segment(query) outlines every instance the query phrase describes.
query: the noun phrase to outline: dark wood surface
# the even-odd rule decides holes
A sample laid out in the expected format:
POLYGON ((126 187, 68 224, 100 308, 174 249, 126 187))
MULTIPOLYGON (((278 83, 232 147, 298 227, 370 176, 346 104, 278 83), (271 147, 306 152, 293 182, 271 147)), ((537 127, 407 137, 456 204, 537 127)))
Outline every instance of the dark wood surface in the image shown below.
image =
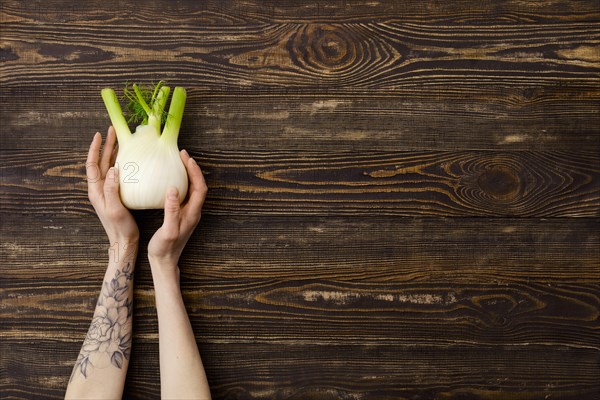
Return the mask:
MULTIPOLYGON (((203 219, 181 258, 182 288, 215 399, 597 399, 600 395, 600 8, 597 1, 291 1, 51 1, 2 1, 0 13, 0 139, 1 217, 0 395, 1 399, 55 399, 63 397, 68 377, 91 318, 107 258, 105 235, 87 200, 83 163, 92 134, 110 124, 99 93, 102 87, 120 88, 125 81, 165 80, 189 88, 180 142, 204 168, 209 188, 203 219)), ((162 219, 159 211, 135 212, 144 236, 136 273, 134 343, 125 399, 159 399, 157 324, 145 244, 162 219)))

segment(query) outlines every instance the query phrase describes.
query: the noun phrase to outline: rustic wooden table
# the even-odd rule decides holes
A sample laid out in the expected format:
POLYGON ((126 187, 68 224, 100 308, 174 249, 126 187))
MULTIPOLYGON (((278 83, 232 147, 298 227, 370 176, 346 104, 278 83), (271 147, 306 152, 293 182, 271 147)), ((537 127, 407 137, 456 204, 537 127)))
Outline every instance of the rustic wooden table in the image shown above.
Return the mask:
MULTIPOLYGON (((106 236, 87 199, 83 163, 93 133, 110 124, 99 93, 102 86, 121 88, 124 82, 164 80, 188 88, 189 95, 180 142, 203 166, 210 191, 201 223, 182 257, 182 287, 215 399, 597 399, 600 394, 600 12, 597 0, 571 2, 382 0, 376 1, 148 1, 2 1, 0 65, 1 105, 1 262, 0 398, 60 399, 91 318, 107 258, 106 236)), ((150 272, 143 243, 136 271, 134 345, 125 399, 159 398, 157 328, 150 272)), ((145 243, 161 221, 160 211, 136 212, 145 243)))

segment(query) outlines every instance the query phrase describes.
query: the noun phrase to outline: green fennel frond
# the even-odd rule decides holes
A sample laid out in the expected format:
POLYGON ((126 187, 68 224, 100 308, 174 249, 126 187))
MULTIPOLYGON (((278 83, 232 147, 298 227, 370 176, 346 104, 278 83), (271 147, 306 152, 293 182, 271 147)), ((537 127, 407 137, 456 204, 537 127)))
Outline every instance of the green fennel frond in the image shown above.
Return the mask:
MULTIPOLYGON (((135 92, 134 85, 127 81, 124 91, 123 90, 124 96, 123 100, 128 103, 124 113, 128 123, 139 124, 148 124, 148 114, 135 92)), ((154 103, 157 99, 157 95, 161 87, 165 85, 164 81, 160 81, 156 84, 152 83, 149 85, 139 85, 138 88, 142 98, 151 110, 153 109, 154 103)), ((165 123, 168 113, 164 110, 160 117, 161 125, 165 123)))

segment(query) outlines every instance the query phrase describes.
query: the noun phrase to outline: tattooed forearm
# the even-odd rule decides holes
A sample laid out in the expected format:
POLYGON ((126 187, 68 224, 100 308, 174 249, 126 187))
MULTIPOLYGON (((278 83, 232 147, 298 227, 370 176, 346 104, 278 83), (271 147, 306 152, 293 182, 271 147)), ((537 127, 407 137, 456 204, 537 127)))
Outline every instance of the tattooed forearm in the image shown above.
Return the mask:
POLYGON ((86 379, 95 368, 101 369, 113 366, 121 369, 124 361, 129 359, 131 348, 131 338, 132 302, 130 298, 133 275, 133 266, 129 261, 122 270, 118 269, 110 282, 104 281, 92 322, 71 376, 71 381, 77 376, 81 375, 86 379))

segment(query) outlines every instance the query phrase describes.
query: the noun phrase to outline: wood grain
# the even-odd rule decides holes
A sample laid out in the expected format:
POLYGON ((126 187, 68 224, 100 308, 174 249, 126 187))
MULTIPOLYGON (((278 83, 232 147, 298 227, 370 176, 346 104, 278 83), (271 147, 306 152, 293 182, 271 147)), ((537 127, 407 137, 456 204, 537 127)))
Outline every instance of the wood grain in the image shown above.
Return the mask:
MULTIPOLYGON (((161 79, 187 87, 189 95, 179 143, 196 157, 204 171, 210 189, 201 223, 182 254, 182 289, 215 399, 287 399, 594 400, 600 397, 600 83, 600 11, 597 0, 563 1, 312 1, 158 0, 141 4, 112 0, 6 1, 0 9, 0 399, 62 399, 67 380, 90 320, 107 257, 106 236, 86 197, 83 163, 92 134, 107 127, 109 121, 98 92, 106 85, 120 89, 126 80, 146 82, 161 79)), ((142 234, 135 286, 134 348, 124 399, 160 399, 157 325, 146 245, 163 218, 161 211, 135 212, 142 234)))
MULTIPOLYGON (((353 152, 340 153, 246 152, 203 152, 198 154, 198 161, 204 170, 210 190, 204 212, 214 214, 258 214, 365 215, 444 216, 598 217, 600 201, 600 153, 581 150, 576 153, 562 152, 444 152, 436 151, 381 153, 353 152)), ((7 187, 1 197, 6 212, 20 211, 24 206, 29 212, 46 214, 62 212, 89 213, 83 161, 86 155, 63 151, 40 152, 31 150, 1 153, 3 179, 7 187), (47 189, 57 188, 49 197, 47 189)), ((195 148, 189 148, 190 154, 196 155, 195 148)))
POLYGON ((126 26, 130 34, 118 41, 107 32, 118 34, 120 26, 106 23, 97 31, 91 31, 88 23, 63 25, 50 23, 42 25, 25 21, 13 22, 6 21, 3 38, 5 58, 1 83, 8 87, 35 87, 53 82, 59 83, 69 79, 71 85, 85 86, 112 83, 122 85, 125 80, 145 77, 157 70, 177 72, 176 82, 206 89, 317 89, 374 89, 392 91, 397 87, 450 86, 459 82, 465 87, 495 84, 508 87, 523 85, 554 86, 561 80, 573 80, 573 87, 596 87, 600 25, 583 23, 547 25, 521 25, 517 31, 512 27, 416 25, 393 21, 337 24, 305 23, 274 24, 240 31, 240 27, 225 29, 215 34, 213 29, 194 27, 187 32, 181 29, 175 32, 168 26, 126 26), (162 39, 158 41, 147 40, 150 32, 162 39), (34 35, 36 40, 33 44, 27 39, 34 35), (27 84, 23 85, 24 74, 27 84))
POLYGON ((572 89, 597 89, 600 25, 596 23, 521 24, 517 30, 512 26, 457 26, 414 24, 397 21, 350 23, 279 23, 253 27, 222 27, 219 33, 212 27, 183 26, 175 32, 169 25, 119 24, 103 21, 100 28, 86 21, 65 23, 40 23, 20 20, 13 22, 5 15, 4 20, 2 77, 0 83, 7 88, 34 89, 49 85, 83 87, 112 84, 121 86, 125 80, 165 79, 206 90, 285 91, 292 89, 316 91, 347 89, 359 90, 374 89, 391 93, 402 88, 441 87, 468 95, 472 88, 493 87, 497 89, 528 86, 555 87, 566 81, 572 89), (149 33, 162 39, 148 40, 149 33), (164 71, 161 76, 155 76, 157 70, 164 71), (119 33, 123 30, 128 32, 126 37, 119 33))
MULTIPOLYGON (((208 372, 208 379, 219 383, 213 386, 215 398, 224 399, 271 398, 306 399, 351 399, 355 398, 410 399, 416 396, 444 399, 465 398, 510 399, 535 399, 549 396, 564 399, 592 398, 600 392, 593 372, 597 362, 596 354, 588 350, 558 348, 550 350, 546 347, 532 346, 497 349, 484 346, 474 347, 460 345, 446 348, 426 346, 417 348, 394 345, 354 345, 350 344, 296 345, 282 345, 277 343, 232 345, 207 342, 201 348, 205 362, 213 366, 208 372), (574 377, 571 368, 576 368, 584 374, 574 379, 564 377, 574 377), (473 368, 480 367, 476 378, 472 376, 473 368)), ((40 367, 39 375, 29 378, 27 386, 7 392, 7 398, 33 397, 42 389, 50 394, 49 398, 61 398, 65 379, 59 376, 69 376, 70 368, 69 361, 76 352, 66 350, 77 343, 50 341, 38 342, 37 350, 26 344, 10 343, 11 347, 2 344, 10 353, 9 360, 11 374, 8 378, 14 388, 19 375, 17 371, 25 372, 29 366, 23 360, 28 359, 40 367), (48 360, 42 355, 54 352, 54 358, 62 361, 60 367, 44 368, 48 360)), ((158 373, 156 361, 158 357, 157 345, 138 340, 133 343, 145 358, 133 356, 130 368, 139 371, 139 375, 129 377, 126 398, 159 398, 158 382, 151 379, 158 373)))
POLYGON ((147 26, 165 23, 171 21, 180 22, 182 26, 194 25, 222 27, 251 25, 272 22, 306 21, 328 21, 349 22, 359 20, 375 20, 404 19, 410 22, 464 25, 486 23, 514 25, 524 23, 569 22, 573 21, 597 22, 600 12, 594 0, 581 0, 576 3, 553 1, 523 3, 519 0, 509 0, 498 3, 459 0, 452 2, 431 2, 426 4, 418 0, 406 0, 400 3, 394 0, 352 2, 351 8, 346 1, 331 1, 323 5, 309 0, 286 1, 270 0, 245 0, 242 6, 236 0, 208 0, 201 2, 190 0, 181 0, 166 2, 152 2, 144 6, 132 9, 128 4, 113 0, 92 0, 84 4, 67 0, 54 0, 50 3, 23 3, 13 0, 3 2, 3 10, 11 21, 32 20, 43 22, 64 22, 79 23, 83 14, 91 22, 119 21, 125 23, 136 21, 147 26))
MULTIPOLYGON (((223 282, 243 278, 267 281, 271 279, 332 280, 339 282, 369 282, 376 283, 437 282, 499 285, 536 283, 541 285, 559 282, 577 284, 597 282, 600 275, 600 226, 597 219, 580 218, 562 219, 486 218, 483 225, 480 218, 457 218, 347 217, 279 216, 227 216, 206 214, 182 255, 185 266, 182 275, 198 282, 208 278, 223 282)), ((103 275, 105 258, 108 253, 104 232, 96 216, 22 214, 3 214, 1 254, 7 258, 2 275, 8 286, 12 280, 25 281, 33 275, 42 282, 73 282, 103 275)), ((160 212, 144 212, 136 214, 142 233, 139 261, 140 268, 148 268, 144 250, 150 236, 162 223, 160 212)), ((136 276, 137 283, 150 284, 150 276, 143 272, 136 276)))
MULTIPOLYGON (((206 277, 201 280, 186 279, 182 285, 183 297, 192 305, 188 312, 197 332, 202 332, 202 340, 214 340, 224 344, 250 341, 286 343, 347 343, 360 344, 397 343, 416 346, 423 345, 449 346, 459 343, 472 345, 523 346, 533 344, 593 349, 598 350, 597 328, 600 284, 544 284, 530 283, 458 284, 436 279, 398 283, 342 282, 314 279, 304 280, 299 276, 293 280, 265 280, 238 278, 235 283, 206 277)), ((16 280, 2 291, 7 310, 19 310, 18 317, 1 311, 2 319, 11 327, 5 334, 7 339, 34 340, 48 337, 73 338, 74 326, 84 326, 90 319, 100 282, 72 281, 51 283, 38 280, 39 288, 26 288, 26 282, 16 280), (43 331, 38 330, 41 322, 49 326, 43 331), (64 302, 65 295, 72 303, 64 302)), ((136 331, 150 339, 156 339, 156 322, 152 291, 143 283, 136 294, 136 331)))
MULTIPOLYGON (((219 93, 188 87, 188 97, 179 145, 205 151, 313 151, 317 149, 335 152, 353 150, 357 151, 468 150, 478 149, 519 150, 562 150, 577 151, 581 149, 600 151, 597 127, 600 123, 600 91, 596 88, 575 88, 566 83, 556 87, 543 87, 525 84, 512 88, 489 85, 468 88, 468 93, 459 86, 442 90, 427 86, 416 88, 399 88, 389 95, 378 91, 346 91, 286 94, 245 92, 219 93)), ((5 124, 1 137, 15 149, 45 148, 51 140, 53 149, 86 151, 94 132, 101 130, 104 135, 110 121, 99 94, 100 86, 75 90, 52 88, 52 101, 48 101, 48 92, 40 89, 4 88, 5 100, 0 115, 5 124)), ((114 87, 119 89, 123 82, 117 82, 114 87)))

